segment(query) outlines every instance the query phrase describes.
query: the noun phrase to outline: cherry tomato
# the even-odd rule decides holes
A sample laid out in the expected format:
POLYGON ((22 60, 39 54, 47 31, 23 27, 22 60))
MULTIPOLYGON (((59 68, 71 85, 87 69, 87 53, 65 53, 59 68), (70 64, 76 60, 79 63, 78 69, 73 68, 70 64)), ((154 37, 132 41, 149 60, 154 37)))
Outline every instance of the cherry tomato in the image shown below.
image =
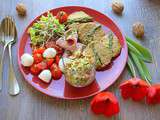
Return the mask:
POLYGON ((64 51, 63 50, 60 46, 56 45, 55 49, 57 50, 57 54, 62 55, 64 51))
POLYGON ((37 54, 33 54, 34 62, 34 63, 38 64, 36 63, 39 63, 43 61, 43 57, 42 54, 36 53, 37 54))
POLYGON ((67 21, 68 16, 66 12, 62 11, 61 11, 57 13, 56 18, 60 21, 58 22, 63 23, 67 21))
POLYGON ((37 64, 38 69, 43 70, 48 68, 46 67, 48 67, 46 62, 43 61, 37 64))
POLYGON ((30 68, 31 73, 35 75, 39 74, 41 71, 38 67, 37 64, 33 64, 30 68))
POLYGON ((60 60, 60 56, 56 55, 55 59, 55 63, 58 65, 60 60))
POLYGON ((51 41, 47 41, 45 45, 47 49, 48 48, 52 48, 56 49, 57 53, 57 54, 62 55, 63 53, 63 49, 59 46, 56 44, 55 40, 49 40, 51 41))
POLYGON ((45 50, 45 48, 41 47, 39 48, 38 48, 34 50, 33 49, 33 54, 38 54, 36 53, 40 54, 44 54, 43 53, 45 50))
POLYGON ((53 65, 54 59, 46 59, 45 62, 46 62, 48 67, 51 67, 52 63, 53 65))
POLYGON ((59 79, 62 77, 62 73, 60 69, 57 64, 53 63, 50 69, 51 71, 52 76, 54 80, 58 80, 59 79))

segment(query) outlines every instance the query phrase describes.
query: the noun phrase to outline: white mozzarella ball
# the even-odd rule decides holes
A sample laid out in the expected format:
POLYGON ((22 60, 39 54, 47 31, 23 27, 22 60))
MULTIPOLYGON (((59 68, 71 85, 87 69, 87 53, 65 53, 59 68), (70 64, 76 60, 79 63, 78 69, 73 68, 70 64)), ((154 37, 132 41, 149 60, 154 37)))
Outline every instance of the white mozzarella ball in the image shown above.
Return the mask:
POLYGON ((59 67, 62 72, 64 72, 65 67, 66 63, 68 63, 72 61, 71 59, 67 58, 61 58, 59 62, 59 67))
POLYGON ((52 76, 50 70, 43 70, 39 75, 38 77, 43 81, 47 83, 49 83, 51 79, 52 76))
POLYGON ((26 67, 28 67, 32 65, 34 61, 33 57, 29 54, 28 53, 24 53, 21 57, 21 64, 26 67))
POLYGON ((54 58, 56 56, 57 52, 54 48, 48 48, 44 51, 43 56, 45 58, 54 58))

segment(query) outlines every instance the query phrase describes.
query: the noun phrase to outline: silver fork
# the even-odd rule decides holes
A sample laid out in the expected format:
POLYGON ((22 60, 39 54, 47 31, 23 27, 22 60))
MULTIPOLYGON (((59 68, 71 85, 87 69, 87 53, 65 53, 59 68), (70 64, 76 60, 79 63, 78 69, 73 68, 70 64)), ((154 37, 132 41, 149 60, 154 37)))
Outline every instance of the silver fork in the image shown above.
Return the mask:
MULTIPOLYGON (((5 53, 5 51, 9 43, 13 41, 6 41, 4 40, 4 28, 3 27, 8 27, 6 25, 4 26, 4 24, 6 24, 6 21, 4 21, 5 19, 3 19, 2 23, 1 23, 1 25, 0 25, 0 36, 1 38, 0 38, 0 42, 5 45, 3 46, 3 50, 2 50, 2 57, 1 57, 1 61, 0 61, 0 91, 2 90, 2 84, 3 84, 2 82, 3 82, 3 59, 4 59, 4 53, 5 53), (5 22, 5 23, 4 23, 5 22), (3 23, 3 24, 2 23, 3 23)), ((8 31, 5 30, 6 32, 8 31)))
MULTIPOLYGON (((13 67, 12 61, 12 57, 11 50, 12 44, 16 42, 17 35, 15 23, 14 25, 14 19, 13 21, 12 17, 7 16, 9 17, 7 17, 2 20, 1 27, 2 25, 1 29, 3 34, 2 36, 4 36, 5 45, 4 46, 4 51, 8 44, 9 54, 9 60, 10 58, 9 67, 9 82, 8 91, 10 95, 17 95, 20 91, 20 90, 15 74, 13 67)), ((2 67, 2 64, 1 65, 2 67)))

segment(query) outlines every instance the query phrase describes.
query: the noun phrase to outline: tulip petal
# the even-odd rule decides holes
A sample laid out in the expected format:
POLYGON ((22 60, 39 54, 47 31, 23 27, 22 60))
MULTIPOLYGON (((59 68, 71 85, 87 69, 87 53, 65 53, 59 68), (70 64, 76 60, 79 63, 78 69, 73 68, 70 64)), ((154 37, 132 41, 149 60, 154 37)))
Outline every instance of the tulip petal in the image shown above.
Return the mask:
POLYGON ((160 85, 158 84, 156 84, 154 85, 150 87, 149 87, 147 96, 146 101, 148 104, 156 104, 160 103, 160 85))
POLYGON ((108 117, 109 117, 118 113, 119 111, 119 106, 118 101, 114 95, 110 92, 102 92, 98 94, 93 98, 93 100, 91 102, 91 110, 96 114, 103 114, 108 117))
POLYGON ((138 78, 133 78, 131 79, 130 79, 121 84, 120 87, 121 91, 121 95, 123 98, 124 99, 132 98, 133 101, 140 101, 144 99, 147 94, 148 89, 148 85, 145 81, 138 78))

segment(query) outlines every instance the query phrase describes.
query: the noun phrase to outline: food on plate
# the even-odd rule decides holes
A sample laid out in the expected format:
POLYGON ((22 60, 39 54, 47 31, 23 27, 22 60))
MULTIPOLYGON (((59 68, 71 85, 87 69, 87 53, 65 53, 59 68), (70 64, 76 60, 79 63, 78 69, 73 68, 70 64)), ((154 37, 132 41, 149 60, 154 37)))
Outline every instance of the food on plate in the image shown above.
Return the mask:
POLYGON ((41 71, 38 66, 37 64, 33 64, 30 68, 30 72, 34 75, 38 75, 41 71))
POLYGON ((22 3, 18 3, 16 7, 16 12, 17 10, 18 15, 23 16, 25 16, 27 12, 26 6, 22 3))
POLYGON ((84 58, 75 59, 71 62, 67 63, 65 66, 65 71, 64 73, 66 81, 73 86, 78 87, 84 87, 88 85, 93 82, 93 81, 95 78, 95 71, 94 64, 90 63, 90 62, 86 57, 82 57, 84 58))
POLYGON ((51 79, 51 74, 50 70, 46 70, 48 69, 44 70, 37 76, 44 82, 49 83, 51 79))
POLYGON ((56 38, 63 35, 64 31, 65 31, 64 26, 65 25, 60 24, 58 19, 56 19, 56 17, 51 14, 53 13, 48 13, 47 16, 43 16, 43 15, 41 16, 39 21, 35 22, 32 26, 32 27, 29 28, 28 33, 30 34, 31 42, 32 45, 38 45, 42 44, 48 40, 53 39, 51 38, 56 38))
POLYGON ((73 51, 76 49, 77 39, 78 41, 78 35, 76 30, 74 29, 69 29, 69 30, 65 32, 65 35, 57 40, 56 43, 58 45, 66 50, 73 51))
POLYGON ((21 64, 26 67, 30 67, 34 62, 34 61, 33 57, 29 54, 28 53, 24 53, 21 57, 21 64))
POLYGON ((48 63, 43 61, 37 64, 38 69, 42 71, 42 70, 47 69, 48 65, 46 64, 48 63))
POLYGON ((77 22, 83 23, 84 21, 84 23, 87 22, 89 22, 93 20, 93 18, 84 12, 82 11, 77 11, 79 12, 75 12, 69 15, 68 18, 67 23, 71 23, 69 24, 77 22))
POLYGON ((58 64, 61 71, 64 72, 66 64, 72 62, 72 59, 64 57, 60 59, 59 64, 58 64))
POLYGON ((63 52, 63 48, 62 48, 58 45, 57 45, 55 40, 53 39, 49 39, 51 40, 46 41, 45 46, 47 48, 54 48, 57 52, 58 55, 62 55, 64 51, 63 52))
POLYGON ((61 56, 57 55, 55 57, 55 62, 58 66, 61 56))
POLYGON ((122 13, 124 9, 124 6, 122 2, 120 1, 116 1, 118 0, 112 2, 112 9, 115 13, 119 14, 123 14, 122 13))
POLYGON ((111 32, 109 33, 103 37, 102 38, 100 41, 103 42, 101 43, 105 45, 105 46, 110 48, 112 52, 112 57, 116 57, 120 52, 121 50, 121 46, 119 41, 117 37, 111 32))
POLYGON ((76 48, 76 50, 71 53, 73 54, 69 57, 72 58, 80 58, 82 56, 83 50, 87 47, 85 45, 81 43, 77 43, 76 48))
POLYGON ((137 22, 133 24, 132 29, 133 34, 137 37, 143 37, 144 35, 144 26, 141 22, 137 22))
POLYGON ((43 56, 45 58, 54 58, 56 56, 57 52, 54 48, 48 48, 44 51, 43 56))
POLYGON ((105 35, 105 32, 101 29, 101 25, 97 24, 93 22, 88 22, 90 23, 84 23, 80 25, 78 30, 79 40, 80 42, 86 45, 93 41, 98 40, 105 35))
POLYGON ((96 65, 96 61, 97 59, 96 58, 97 56, 93 49, 94 49, 94 48, 90 46, 91 47, 87 46, 82 52, 82 55, 87 58, 89 58, 87 59, 91 62, 89 63, 96 65))
POLYGON ((55 61, 56 57, 55 56, 55 60, 54 58, 45 59, 44 61, 47 65, 48 69, 54 62, 57 62, 55 61))
POLYGON ((63 11, 57 12, 57 16, 53 16, 52 13, 49 13, 45 16, 41 16, 39 20, 34 23, 28 30, 31 40, 32 55, 26 55, 22 56, 22 65, 30 67, 30 71, 33 75, 37 75, 43 82, 49 83, 51 79, 56 80, 61 79, 63 73, 67 82, 71 85, 75 87, 85 87, 91 83, 95 80, 96 70, 100 70, 112 62, 113 58, 118 56, 121 50, 121 46, 119 41, 117 37, 111 32, 105 33, 101 25, 93 21, 93 18, 84 12, 82 11, 75 12, 69 15, 63 11), (26 60, 25 56, 29 56, 26 60))
POLYGON ((43 61, 43 57, 42 54, 38 53, 34 54, 33 53, 34 63, 39 63, 43 61))
POLYGON ((60 21, 58 22, 63 23, 67 22, 67 20, 68 16, 66 12, 62 11, 61 11, 57 13, 56 18, 60 21))
POLYGON ((105 44, 101 41, 97 42, 99 41, 94 41, 92 42, 88 45, 91 49, 92 47, 93 52, 95 56, 96 62, 96 69, 100 69, 104 67, 110 63, 112 58, 112 51, 109 47, 109 43, 110 42, 106 41, 107 44, 105 44))
POLYGON ((81 24, 76 22, 77 23, 68 24, 66 27, 69 29, 74 29, 78 30, 78 29, 81 24))
POLYGON ((42 55, 45 50, 45 48, 43 47, 39 47, 41 48, 37 48, 33 50, 33 54, 41 54, 42 55))
POLYGON ((56 80, 60 79, 62 76, 62 72, 57 64, 53 63, 55 64, 52 64, 52 66, 50 68, 52 76, 53 79, 56 80))

